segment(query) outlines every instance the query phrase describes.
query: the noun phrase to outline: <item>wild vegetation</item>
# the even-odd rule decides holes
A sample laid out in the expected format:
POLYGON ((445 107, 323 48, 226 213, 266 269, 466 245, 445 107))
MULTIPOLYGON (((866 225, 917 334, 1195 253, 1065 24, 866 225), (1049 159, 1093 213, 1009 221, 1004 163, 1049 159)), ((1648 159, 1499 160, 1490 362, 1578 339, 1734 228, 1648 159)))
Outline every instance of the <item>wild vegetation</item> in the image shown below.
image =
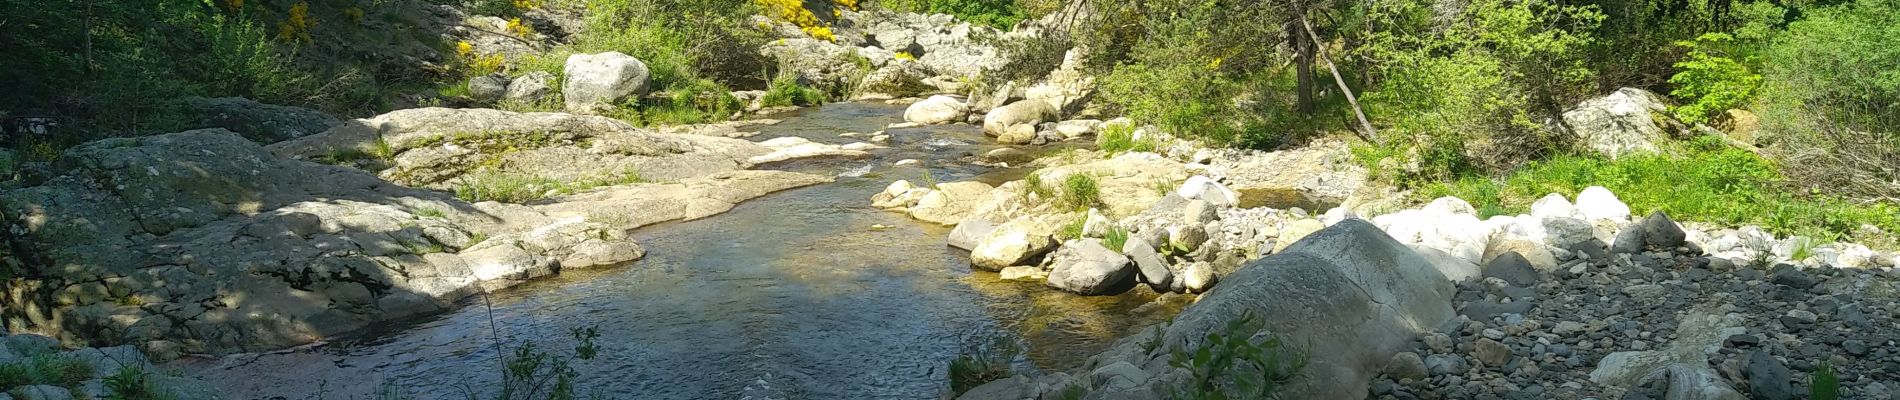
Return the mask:
MULTIPOLYGON (((1636 193, 1636 207, 1728 223, 1763 223, 1779 232, 1841 237, 1868 223, 1892 231, 1891 211, 1900 189, 1900 80, 1895 28, 1900 2, 1885 0, 1807 3, 1730 0, 1573 2, 1560 0, 1478 0, 1449 9, 1434 1, 1344 2, 1319 1, 1214 3, 1172 0, 1147 2, 1089 2, 1069 40, 1093 49, 1090 68, 1098 76, 1109 115, 1126 115, 1174 134, 1220 144, 1265 149, 1298 144, 1314 136, 1351 132, 1370 140, 1354 153, 1387 182, 1426 198, 1443 194, 1476 195, 1502 212, 1527 206, 1525 199, 1607 177, 1617 193, 1636 193), (1761 151, 1729 150, 1720 141, 1677 144, 1663 154, 1613 162, 1580 149, 1559 124, 1564 109, 1622 86, 1673 95, 1672 114, 1683 121, 1733 131, 1761 151), (1692 167, 1693 177, 1641 176, 1692 167), (1760 199, 1775 206, 1736 205, 1737 199, 1760 199), (1694 188, 1671 186, 1687 178, 1702 180, 1694 188), (1688 162, 1717 154, 1717 163, 1688 162)), ((1098 144, 1111 151, 1140 150, 1125 131, 1102 133, 1098 144)))

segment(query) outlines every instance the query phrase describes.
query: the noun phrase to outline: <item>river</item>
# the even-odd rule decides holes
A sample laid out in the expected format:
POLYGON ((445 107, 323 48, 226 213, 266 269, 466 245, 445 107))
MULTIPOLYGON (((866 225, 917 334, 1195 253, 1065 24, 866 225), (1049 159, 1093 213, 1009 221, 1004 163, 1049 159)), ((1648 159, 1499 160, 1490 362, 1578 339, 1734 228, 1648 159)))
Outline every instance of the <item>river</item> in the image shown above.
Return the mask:
MULTIPOLYGON (((890 145, 869 159, 802 161, 766 167, 839 176, 836 182, 768 195, 707 219, 650 226, 633 232, 648 257, 628 265, 575 271, 467 300, 455 311, 331 341, 325 346, 283 354, 180 361, 187 374, 207 379, 237 399, 365 399, 390 390, 415 399, 490 398, 500 378, 500 353, 530 341, 556 355, 572 355, 571 329, 593 327, 599 331, 597 358, 573 361, 581 393, 615 399, 937 399, 947 391, 946 365, 967 345, 1007 336, 1029 349, 1018 369, 1067 370, 1126 334, 1171 317, 1180 307, 1159 305, 1145 288, 1117 297, 1077 297, 1033 283, 1002 282, 993 273, 971 272, 965 252, 944 245, 948 229, 871 207, 868 199, 896 178, 917 181, 926 173, 941 182, 974 179, 999 183, 1025 171, 987 168, 959 160, 995 148, 974 125, 952 125, 891 130, 890 145), (892 167, 901 159, 920 159, 924 166, 892 167)), ((781 115, 782 123, 759 127, 755 141, 791 135, 836 145, 861 140, 838 136, 845 132, 873 132, 901 119, 903 106, 842 102, 781 115)))

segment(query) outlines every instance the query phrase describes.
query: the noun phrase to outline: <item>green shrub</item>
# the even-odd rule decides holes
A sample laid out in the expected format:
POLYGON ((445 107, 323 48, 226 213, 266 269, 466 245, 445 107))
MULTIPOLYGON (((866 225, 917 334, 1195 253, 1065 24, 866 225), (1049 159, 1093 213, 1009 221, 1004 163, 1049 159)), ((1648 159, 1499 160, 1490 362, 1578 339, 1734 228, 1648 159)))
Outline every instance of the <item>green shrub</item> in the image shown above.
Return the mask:
POLYGON ((790 77, 782 77, 772 81, 761 101, 765 107, 800 106, 810 106, 822 104, 826 101, 828 96, 821 90, 800 86, 795 79, 790 77))
POLYGON ((725 86, 709 80, 699 79, 672 89, 664 104, 650 108, 644 113, 646 122, 653 124, 695 124, 726 120, 735 113, 743 110, 744 106, 725 86))
POLYGON ((1091 176, 1085 173, 1073 173, 1065 179, 1062 192, 1062 203, 1069 208, 1079 210, 1085 210, 1100 204, 1099 191, 1096 180, 1091 176))
POLYGON ((899 11, 932 14, 939 13, 953 15, 959 20, 1006 30, 1028 17, 1015 0, 893 0, 882 3, 887 7, 899 11))
POLYGON ((958 395, 983 384, 1012 376, 1011 364, 1023 350, 1019 344, 1005 336, 997 336, 985 342, 966 345, 964 350, 949 363, 948 376, 953 395, 958 395))
POLYGON ((1132 124, 1111 124, 1105 126, 1097 138, 1097 145, 1099 149, 1113 153, 1122 152, 1152 152, 1157 150, 1160 146, 1157 140, 1151 134, 1139 139, 1135 138, 1135 129, 1132 124))
POLYGON ((1741 107, 1751 99, 1762 78, 1741 62, 1733 58, 1724 47, 1735 39, 1726 33, 1711 33, 1703 35, 1694 41, 1677 42, 1679 46, 1690 49, 1689 55, 1674 65, 1679 71, 1668 80, 1676 88, 1670 93, 1684 103, 1674 109, 1674 113, 1686 123, 1708 123, 1728 109, 1741 107))
POLYGON ((1775 38, 1766 54, 1760 108, 1763 140, 1793 181, 1806 188, 1863 199, 1900 199, 1900 110, 1900 59, 1900 0, 1861 0, 1838 5, 1802 9, 1807 17, 1789 25, 1787 31, 1775 38))
POLYGON ((1454 195, 1490 212, 1513 214, 1526 212, 1529 204, 1549 193, 1573 195, 1590 186, 1599 185, 1608 188, 1639 214, 1663 210, 1676 219, 1732 225, 1759 224, 1780 235, 1798 234, 1827 239, 1843 239, 1867 223, 1889 231, 1900 228, 1899 207, 1886 203, 1859 205, 1828 196, 1791 193, 1778 186, 1783 179, 1773 163, 1745 150, 1725 147, 1718 138, 1706 137, 1661 154, 1640 154, 1610 160, 1595 156, 1565 155, 1532 163, 1500 179, 1470 176, 1422 186, 1417 194, 1421 200, 1454 195))
POLYGON ((1066 240, 1082 238, 1085 234, 1088 217, 1087 213, 1082 213, 1067 223, 1063 225, 1061 229, 1057 234, 1058 239, 1066 240))
POLYGON ((1204 338, 1191 347, 1175 348, 1171 354, 1169 366, 1188 371, 1187 376, 1174 387, 1170 397, 1177 399, 1272 399, 1280 388, 1297 376, 1306 365, 1307 358, 1304 352, 1289 348, 1276 336, 1262 336, 1264 326, 1250 310, 1231 320, 1219 330, 1207 332, 1204 338))
POLYGON ((1395 125, 1381 134, 1399 138, 1389 143, 1417 148, 1418 173, 1434 180, 1476 171, 1502 172, 1562 148, 1541 122, 1593 92, 1593 72, 1586 63, 1585 50, 1596 41, 1592 33, 1604 16, 1595 6, 1571 6, 1535 0, 1480 0, 1470 3, 1440 35, 1431 15, 1431 2, 1421 1, 1380 3, 1370 12, 1379 30, 1359 52, 1374 62, 1378 88, 1365 95, 1372 119, 1395 125))

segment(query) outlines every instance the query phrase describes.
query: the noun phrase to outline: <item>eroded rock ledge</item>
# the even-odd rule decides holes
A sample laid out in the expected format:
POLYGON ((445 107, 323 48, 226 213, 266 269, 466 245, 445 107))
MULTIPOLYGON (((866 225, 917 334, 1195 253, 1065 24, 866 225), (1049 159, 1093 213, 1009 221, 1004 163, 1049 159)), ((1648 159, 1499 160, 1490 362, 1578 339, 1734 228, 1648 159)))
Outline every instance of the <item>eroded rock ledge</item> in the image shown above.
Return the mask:
POLYGON ((552 113, 523 114, 489 110, 418 109, 351 121, 328 131, 264 148, 222 128, 102 141, 75 146, 56 161, 61 175, 0 195, 9 227, 7 240, 20 275, 3 283, 9 331, 47 333, 68 343, 129 344, 171 353, 225 353, 269 350, 309 343, 381 322, 443 311, 463 297, 571 269, 623 263, 643 257, 645 251, 626 237, 627 230, 665 221, 701 218, 723 212, 739 202, 781 190, 832 181, 829 177, 782 171, 747 171, 761 157, 777 160, 824 156, 860 156, 863 150, 795 143, 761 144, 726 137, 722 126, 664 132, 640 130, 611 119, 552 113), (530 175, 563 182, 582 181, 636 169, 643 177, 521 204, 464 201, 444 192, 476 172, 530 175), (388 182, 363 169, 309 162, 297 158, 344 162, 416 187, 388 182), (352 151, 383 156, 349 161, 335 157, 352 151))

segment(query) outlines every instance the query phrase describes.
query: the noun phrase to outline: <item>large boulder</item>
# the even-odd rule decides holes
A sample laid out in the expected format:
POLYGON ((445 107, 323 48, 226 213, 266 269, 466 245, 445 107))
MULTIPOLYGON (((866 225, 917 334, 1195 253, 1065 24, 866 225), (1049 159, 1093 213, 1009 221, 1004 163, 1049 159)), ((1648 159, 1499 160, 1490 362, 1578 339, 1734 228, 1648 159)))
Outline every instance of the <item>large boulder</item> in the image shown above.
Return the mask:
MULTIPOLYGON (((1305 368, 1279 394, 1284 398, 1311 399, 1366 399, 1369 383, 1397 353, 1409 349, 1418 335, 1438 328, 1454 317, 1451 305, 1453 286, 1417 254, 1363 220, 1348 219, 1307 237, 1282 253, 1248 263, 1183 311, 1162 331, 1162 346, 1142 346, 1150 338, 1145 334, 1123 340, 1111 349, 1091 359, 1084 372, 1123 362, 1142 366, 1156 378, 1139 385, 1156 388, 1168 388, 1180 374, 1165 362, 1171 348, 1201 343, 1210 332, 1222 332, 1236 318, 1251 313, 1263 329, 1309 357, 1305 368)), ((1086 372, 1077 379, 1091 379, 1096 372, 1086 372)))
POLYGON ((205 127, 221 128, 238 133, 246 138, 261 144, 269 144, 311 135, 342 125, 342 121, 321 112, 305 108, 261 103, 240 97, 195 98, 185 102, 203 117, 202 122, 205 127))
POLYGON ((856 98, 862 100, 887 99, 916 96, 934 90, 934 87, 923 82, 934 75, 930 71, 916 62, 904 61, 898 61, 890 63, 867 74, 859 83, 856 98))
POLYGON ((23 277, 3 284, 15 300, 4 312, 9 329, 50 332, 67 341, 99 343, 175 342, 192 354, 269 350, 306 343, 386 321, 439 311, 482 288, 500 288, 553 272, 553 266, 579 267, 628 261, 641 255, 621 231, 578 219, 556 219, 524 206, 489 203, 468 204, 447 194, 393 185, 359 170, 283 159, 228 131, 213 129, 91 142, 70 149, 56 161, 66 173, 38 185, 0 193, 10 231, 16 232, 15 256, 36 260, 23 277))
POLYGON ((1033 126, 1045 122, 1052 122, 1056 117, 1056 109, 1052 107, 1046 102, 1029 100, 1011 103, 994 109, 985 115, 983 124, 984 132, 992 136, 1000 136, 1007 132, 1010 128, 1025 124, 1033 126))
POLYGON ((791 75, 802 85, 828 91, 840 91, 847 88, 853 77, 864 72, 856 61, 861 57, 851 48, 833 42, 809 38, 793 38, 773 41, 761 47, 760 53, 777 61, 781 72, 791 75))
POLYGON ((489 109, 422 108, 401 110, 367 119, 359 119, 327 132, 269 146, 279 156, 316 160, 328 158, 342 150, 381 155, 380 175, 388 180, 407 185, 447 190, 468 180, 485 177, 512 177, 527 181, 582 182, 620 180, 631 172, 648 181, 670 181, 694 178, 751 166, 761 162, 823 156, 860 156, 866 153, 824 145, 774 147, 741 139, 692 134, 665 133, 635 128, 625 122, 607 117, 546 112, 520 113, 489 109))
POLYGON ((947 226, 961 223, 988 195, 993 189, 990 185, 980 182, 959 182, 943 183, 920 198, 916 204, 910 207, 911 216, 920 220, 947 226))
POLYGON ((1045 102, 1060 113, 1067 114, 1078 112, 1095 94, 1094 76, 1084 71, 1084 66, 1087 62, 1088 49, 1076 48, 1066 52, 1062 64, 1041 82, 1025 89, 1024 95, 1027 99, 1045 102))
POLYGON ((502 99, 507 92, 510 80, 500 74, 488 74, 470 78, 467 84, 468 97, 479 102, 492 102, 502 99))
POLYGON ((616 51, 596 54, 575 54, 568 57, 564 69, 563 94, 568 112, 591 113, 605 107, 610 107, 626 98, 644 95, 648 89, 650 73, 645 63, 631 56, 616 51))
POLYGON ((1672 118, 1667 106, 1661 97, 1649 91, 1633 88, 1622 88, 1607 96, 1587 100, 1562 114, 1563 121, 1577 137, 1583 147, 1612 158, 1616 158, 1635 153, 1658 151, 1658 145, 1671 138, 1671 132, 1683 131, 1682 124, 1672 118))
POLYGON ((1058 224, 1046 218, 1025 217, 1009 221, 999 226, 978 241, 970 256, 973 266, 983 270, 998 271, 1005 267, 1021 265, 1054 249, 1058 244, 1054 237, 1058 224))
MULTIPOLYGON (((1462 200, 1452 197, 1443 197, 1421 209, 1407 210, 1375 217, 1372 221, 1402 243, 1442 251, 1467 263, 1475 265, 1484 261, 1483 256, 1490 242, 1495 228, 1477 219, 1472 206, 1462 200)), ((1462 279, 1467 277, 1460 276, 1453 279, 1462 279)))
POLYGON ((969 112, 964 102, 954 97, 942 95, 936 95, 910 105, 904 112, 905 121, 922 124, 941 124, 962 121, 969 112))
POLYGON ((1135 284, 1136 269, 1129 258, 1114 250, 1108 249, 1099 239, 1080 239, 1067 242, 1054 254, 1054 265, 1047 279, 1047 286, 1083 295, 1116 295, 1131 289, 1135 284))

